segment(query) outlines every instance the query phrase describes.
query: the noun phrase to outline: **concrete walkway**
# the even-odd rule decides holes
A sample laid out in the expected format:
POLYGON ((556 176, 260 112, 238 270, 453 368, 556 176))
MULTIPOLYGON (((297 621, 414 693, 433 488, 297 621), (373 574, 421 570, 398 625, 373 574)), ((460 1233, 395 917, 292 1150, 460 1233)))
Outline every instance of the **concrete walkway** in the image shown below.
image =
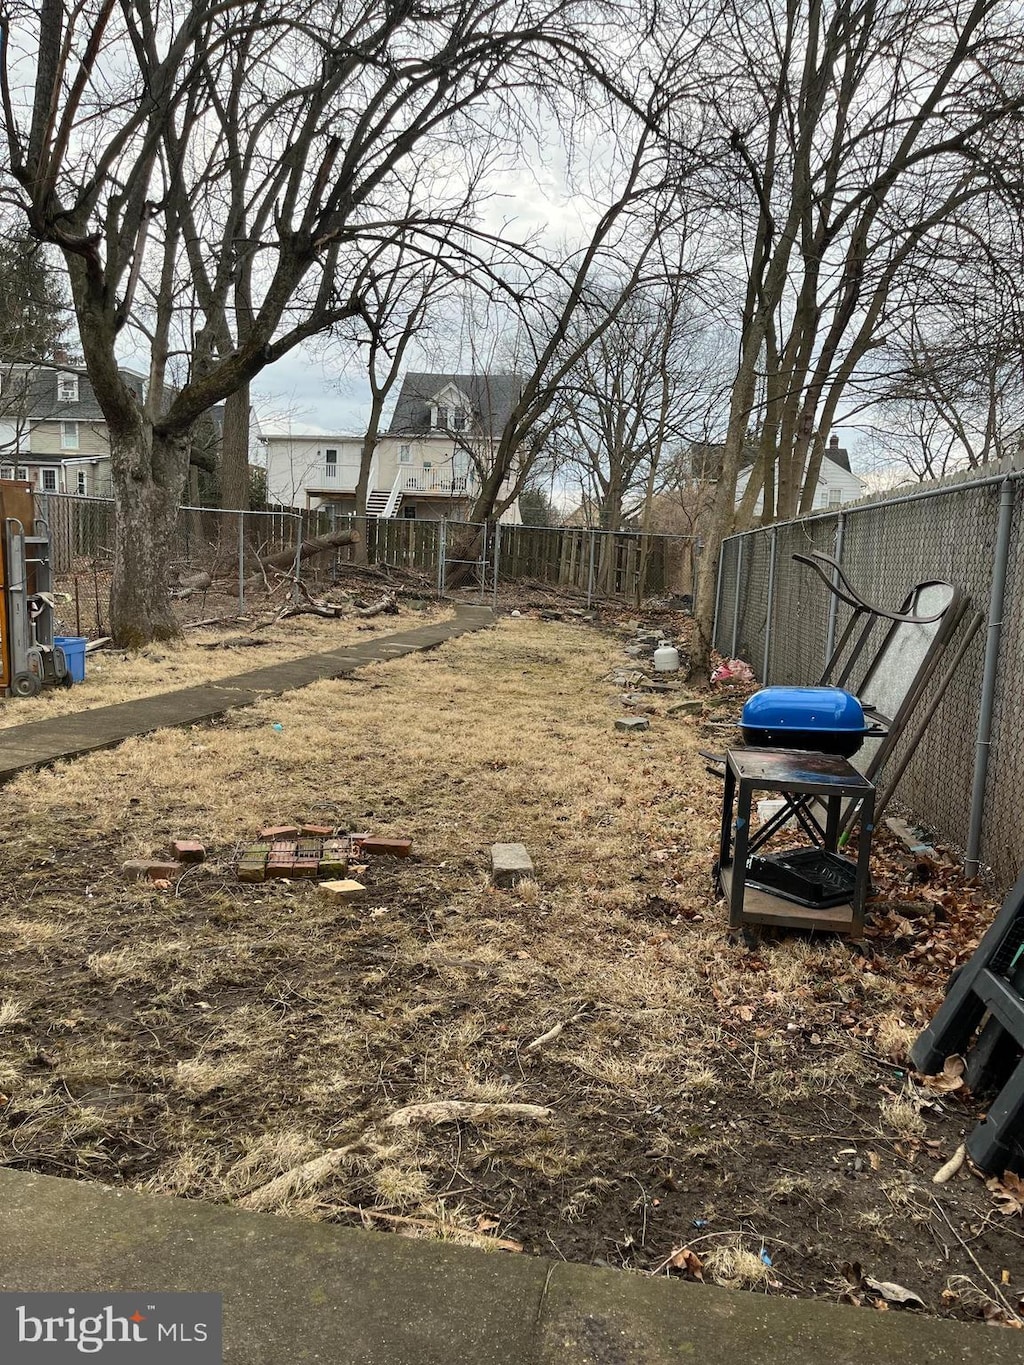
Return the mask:
POLYGON ((19 772, 117 745, 130 736, 143 735, 162 728, 205 722, 237 708, 322 680, 343 677, 370 663, 384 662, 412 652, 428 650, 462 634, 492 625, 495 617, 489 608, 459 606, 450 620, 429 624, 394 635, 369 639, 356 645, 282 662, 205 684, 0 730, 0 784, 19 772))
POLYGON ((945 1322, 895 1310, 888 1313, 745 1293, 500 1253, 477 1252, 436 1243, 156 1196, 137 1195, 94 1184, 0 1171, 0 1289, 11 1291, 198 1291, 223 1295, 225 1360, 230 1365, 441 1365, 476 1361, 492 1365, 696 1365, 707 1360, 759 1365, 1020 1365, 1021 1341, 1018 1332, 945 1322))

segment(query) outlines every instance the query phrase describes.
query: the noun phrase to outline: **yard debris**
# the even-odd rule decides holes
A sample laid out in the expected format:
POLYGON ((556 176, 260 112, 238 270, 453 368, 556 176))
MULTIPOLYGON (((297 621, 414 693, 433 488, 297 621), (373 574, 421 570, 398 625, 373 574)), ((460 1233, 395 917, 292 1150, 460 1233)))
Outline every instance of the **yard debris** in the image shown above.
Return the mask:
POLYGON ((160 859, 133 859, 123 863, 122 872, 126 880, 142 880, 147 879, 153 881, 170 879, 181 870, 177 862, 160 859))
POLYGON ((361 895, 366 891, 366 887, 361 883, 352 879, 322 881, 319 888, 329 899, 338 900, 349 900, 361 895))
POLYGON ((384 1122, 387 1127, 409 1127, 419 1125, 440 1125, 464 1120, 475 1123, 484 1123, 509 1119, 523 1119, 542 1122, 553 1117, 554 1111, 548 1107, 533 1104, 504 1102, 488 1103, 452 1100, 448 1101, 424 1102, 408 1106, 394 1112, 384 1122))
POLYGON ((1006 1217, 1024 1215, 1024 1179, 1010 1171, 1005 1171, 1001 1178, 993 1178, 986 1181, 986 1186, 993 1194, 1000 1213, 1006 1217))
POLYGON ((290 1199, 303 1197, 317 1189, 354 1154, 363 1149, 359 1142, 330 1150, 289 1170, 242 1196, 238 1201, 240 1206, 250 1211, 269 1212, 279 1208, 290 1199))
POLYGON ((554 1041, 561 1035, 565 1028, 585 1016, 591 1008, 589 1001, 568 1019, 558 1023, 524 1047, 523 1051, 528 1053, 536 1051, 547 1043, 554 1041))
POLYGON ((925 1303, 916 1293, 895 1282, 878 1280, 863 1273, 860 1263, 855 1262, 842 1265, 842 1272, 850 1287, 842 1294, 843 1299, 860 1307, 865 1299, 875 1307, 881 1307, 890 1304, 907 1307, 926 1309, 925 1303), (871 1296, 874 1296, 882 1302, 872 1302, 871 1296))
POLYGON ((942 1165, 932 1178, 932 1184, 944 1184, 957 1174, 964 1164, 966 1157, 966 1145, 961 1143, 948 1161, 942 1165))
POLYGON ((727 659, 711 673, 711 683, 732 682, 747 684, 754 683, 756 679, 753 669, 747 662, 739 658, 727 659))
POLYGON ((648 1273, 652 1276, 660 1274, 666 1270, 677 1270, 696 1281, 703 1282, 703 1263, 698 1255, 689 1247, 685 1246, 673 1250, 663 1262, 648 1273))
POLYGON ((960 1089, 964 1086, 964 1074, 966 1067, 965 1059, 961 1056, 953 1054, 946 1059, 941 1074, 920 1077, 920 1082, 924 1088, 936 1094, 948 1094, 960 1089))
POLYGON ((407 838, 392 839, 368 836, 360 841, 360 852, 364 854, 390 856, 401 858, 409 857, 412 852, 412 840, 407 838))
POLYGON ((645 716, 617 718, 613 727, 618 730, 627 732, 647 730, 650 726, 650 720, 645 716))
POLYGON ((171 843, 171 854, 180 863, 202 863, 206 857, 206 851, 204 845, 198 841, 188 840, 176 840, 171 843))

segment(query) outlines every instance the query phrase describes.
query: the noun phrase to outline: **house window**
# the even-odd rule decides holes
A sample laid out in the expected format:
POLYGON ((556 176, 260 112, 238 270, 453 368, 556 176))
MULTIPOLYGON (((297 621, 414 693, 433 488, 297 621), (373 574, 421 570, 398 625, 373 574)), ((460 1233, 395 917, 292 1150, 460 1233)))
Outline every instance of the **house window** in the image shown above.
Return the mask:
POLYGON ((439 407, 437 410, 437 427, 441 429, 447 429, 448 423, 448 415, 449 411, 447 407, 439 407))
POLYGON ((77 450, 79 446, 79 425, 77 421, 61 421, 61 450, 77 450))
POLYGON ((451 422, 452 430, 459 432, 464 431, 467 425, 466 414, 464 410, 460 409, 452 409, 451 422))
POLYGON ((14 470, 12 466, 2 466, 0 469, 0 479, 9 480, 14 477, 14 470))
POLYGON ((403 464, 407 464, 411 463, 411 446, 407 444, 403 444, 399 446, 399 463, 403 464))
POLYGON ((17 479, 23 481, 27 481, 29 477, 29 473, 27 467, 17 467, 17 479))
POLYGON ((58 402, 79 402, 79 383, 77 374, 58 374, 58 402))
POLYGON ((57 491, 57 471, 54 469, 44 469, 42 472, 42 487, 44 491, 51 492, 57 491))
POLYGON ((827 505, 830 507, 836 507, 841 505, 843 501, 843 490, 834 488, 827 490, 827 505))
POLYGON ((77 493, 84 496, 87 492, 87 476, 84 470, 77 471, 77 493))
POLYGON ((325 452, 327 466, 337 466, 337 461, 338 453, 337 449, 329 448, 325 452))

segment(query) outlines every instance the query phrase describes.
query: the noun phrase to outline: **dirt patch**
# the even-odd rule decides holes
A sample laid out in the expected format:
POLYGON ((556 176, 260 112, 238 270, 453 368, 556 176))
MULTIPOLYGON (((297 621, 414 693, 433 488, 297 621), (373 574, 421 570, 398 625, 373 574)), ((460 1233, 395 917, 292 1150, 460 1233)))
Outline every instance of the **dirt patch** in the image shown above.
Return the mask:
POLYGON ((1001 1292, 1013 1304, 1022 1290, 1021 1218, 1002 1216, 982 1182, 966 1168, 944 1186, 931 1179, 977 1119, 978 1105, 959 1093, 934 1098, 907 1077, 905 1049, 937 1005, 948 971, 991 919, 991 902, 939 861, 926 873, 896 845, 880 845, 883 889, 867 949, 791 936, 750 949, 730 942, 710 882, 721 791, 696 751, 707 740, 691 716, 668 717, 666 697, 652 697, 652 729, 638 736, 613 733, 622 689, 605 679, 624 660, 620 640, 592 628, 520 618, 449 645, 264 703, 205 728, 161 732, 7 786, 8 836, 0 852, 5 957, 0 1016, 0 1136, 7 1165, 205 1199, 243 1201, 328 1152, 331 1158, 262 1196, 281 1212, 665 1274, 687 1274, 686 1247, 712 1279, 769 1293, 858 1297, 843 1264, 914 1290, 933 1313, 977 1317, 1001 1292), (239 885, 231 868, 236 849, 261 827, 301 818, 413 838, 415 859, 371 861, 362 902, 339 908, 306 883, 239 885), (119 879, 120 861, 159 850, 173 835, 201 838, 213 855, 166 892, 119 879), (538 879, 500 892, 488 886, 488 845, 511 839, 530 847, 538 879), (409 1104, 454 1099, 496 1106, 489 1118, 393 1127, 387 1118, 409 1104), (508 1103, 550 1107, 550 1119, 505 1114, 508 1103))

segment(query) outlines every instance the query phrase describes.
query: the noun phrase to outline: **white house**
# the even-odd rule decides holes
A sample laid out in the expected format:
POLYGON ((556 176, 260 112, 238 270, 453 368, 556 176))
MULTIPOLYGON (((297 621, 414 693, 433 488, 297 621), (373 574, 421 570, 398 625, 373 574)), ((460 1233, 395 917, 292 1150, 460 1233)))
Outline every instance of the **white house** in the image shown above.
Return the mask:
MULTIPOLYGON (((521 389, 521 380, 512 375, 455 375, 412 373, 405 376, 388 430, 376 441, 370 472, 367 511, 372 516, 432 519, 461 519, 469 513, 479 486, 479 470, 488 468, 507 416, 521 389)), ((293 423, 288 429, 270 428, 261 434, 266 456, 268 502, 282 506, 314 508, 330 504, 341 513, 353 513, 363 440, 360 434, 324 432, 293 423)), ((503 522, 519 523, 518 501, 514 501, 502 518, 503 522)))
MULTIPOLYGON (((862 497, 865 490, 864 481, 851 470, 848 451, 840 446, 838 436, 832 435, 829 440, 821 464, 812 510, 816 511, 837 507, 862 497)), ((740 472, 737 482, 736 501, 738 505, 752 473, 749 466, 740 472)), ((754 509, 754 516, 759 516, 763 505, 763 494, 759 494, 754 509)))

